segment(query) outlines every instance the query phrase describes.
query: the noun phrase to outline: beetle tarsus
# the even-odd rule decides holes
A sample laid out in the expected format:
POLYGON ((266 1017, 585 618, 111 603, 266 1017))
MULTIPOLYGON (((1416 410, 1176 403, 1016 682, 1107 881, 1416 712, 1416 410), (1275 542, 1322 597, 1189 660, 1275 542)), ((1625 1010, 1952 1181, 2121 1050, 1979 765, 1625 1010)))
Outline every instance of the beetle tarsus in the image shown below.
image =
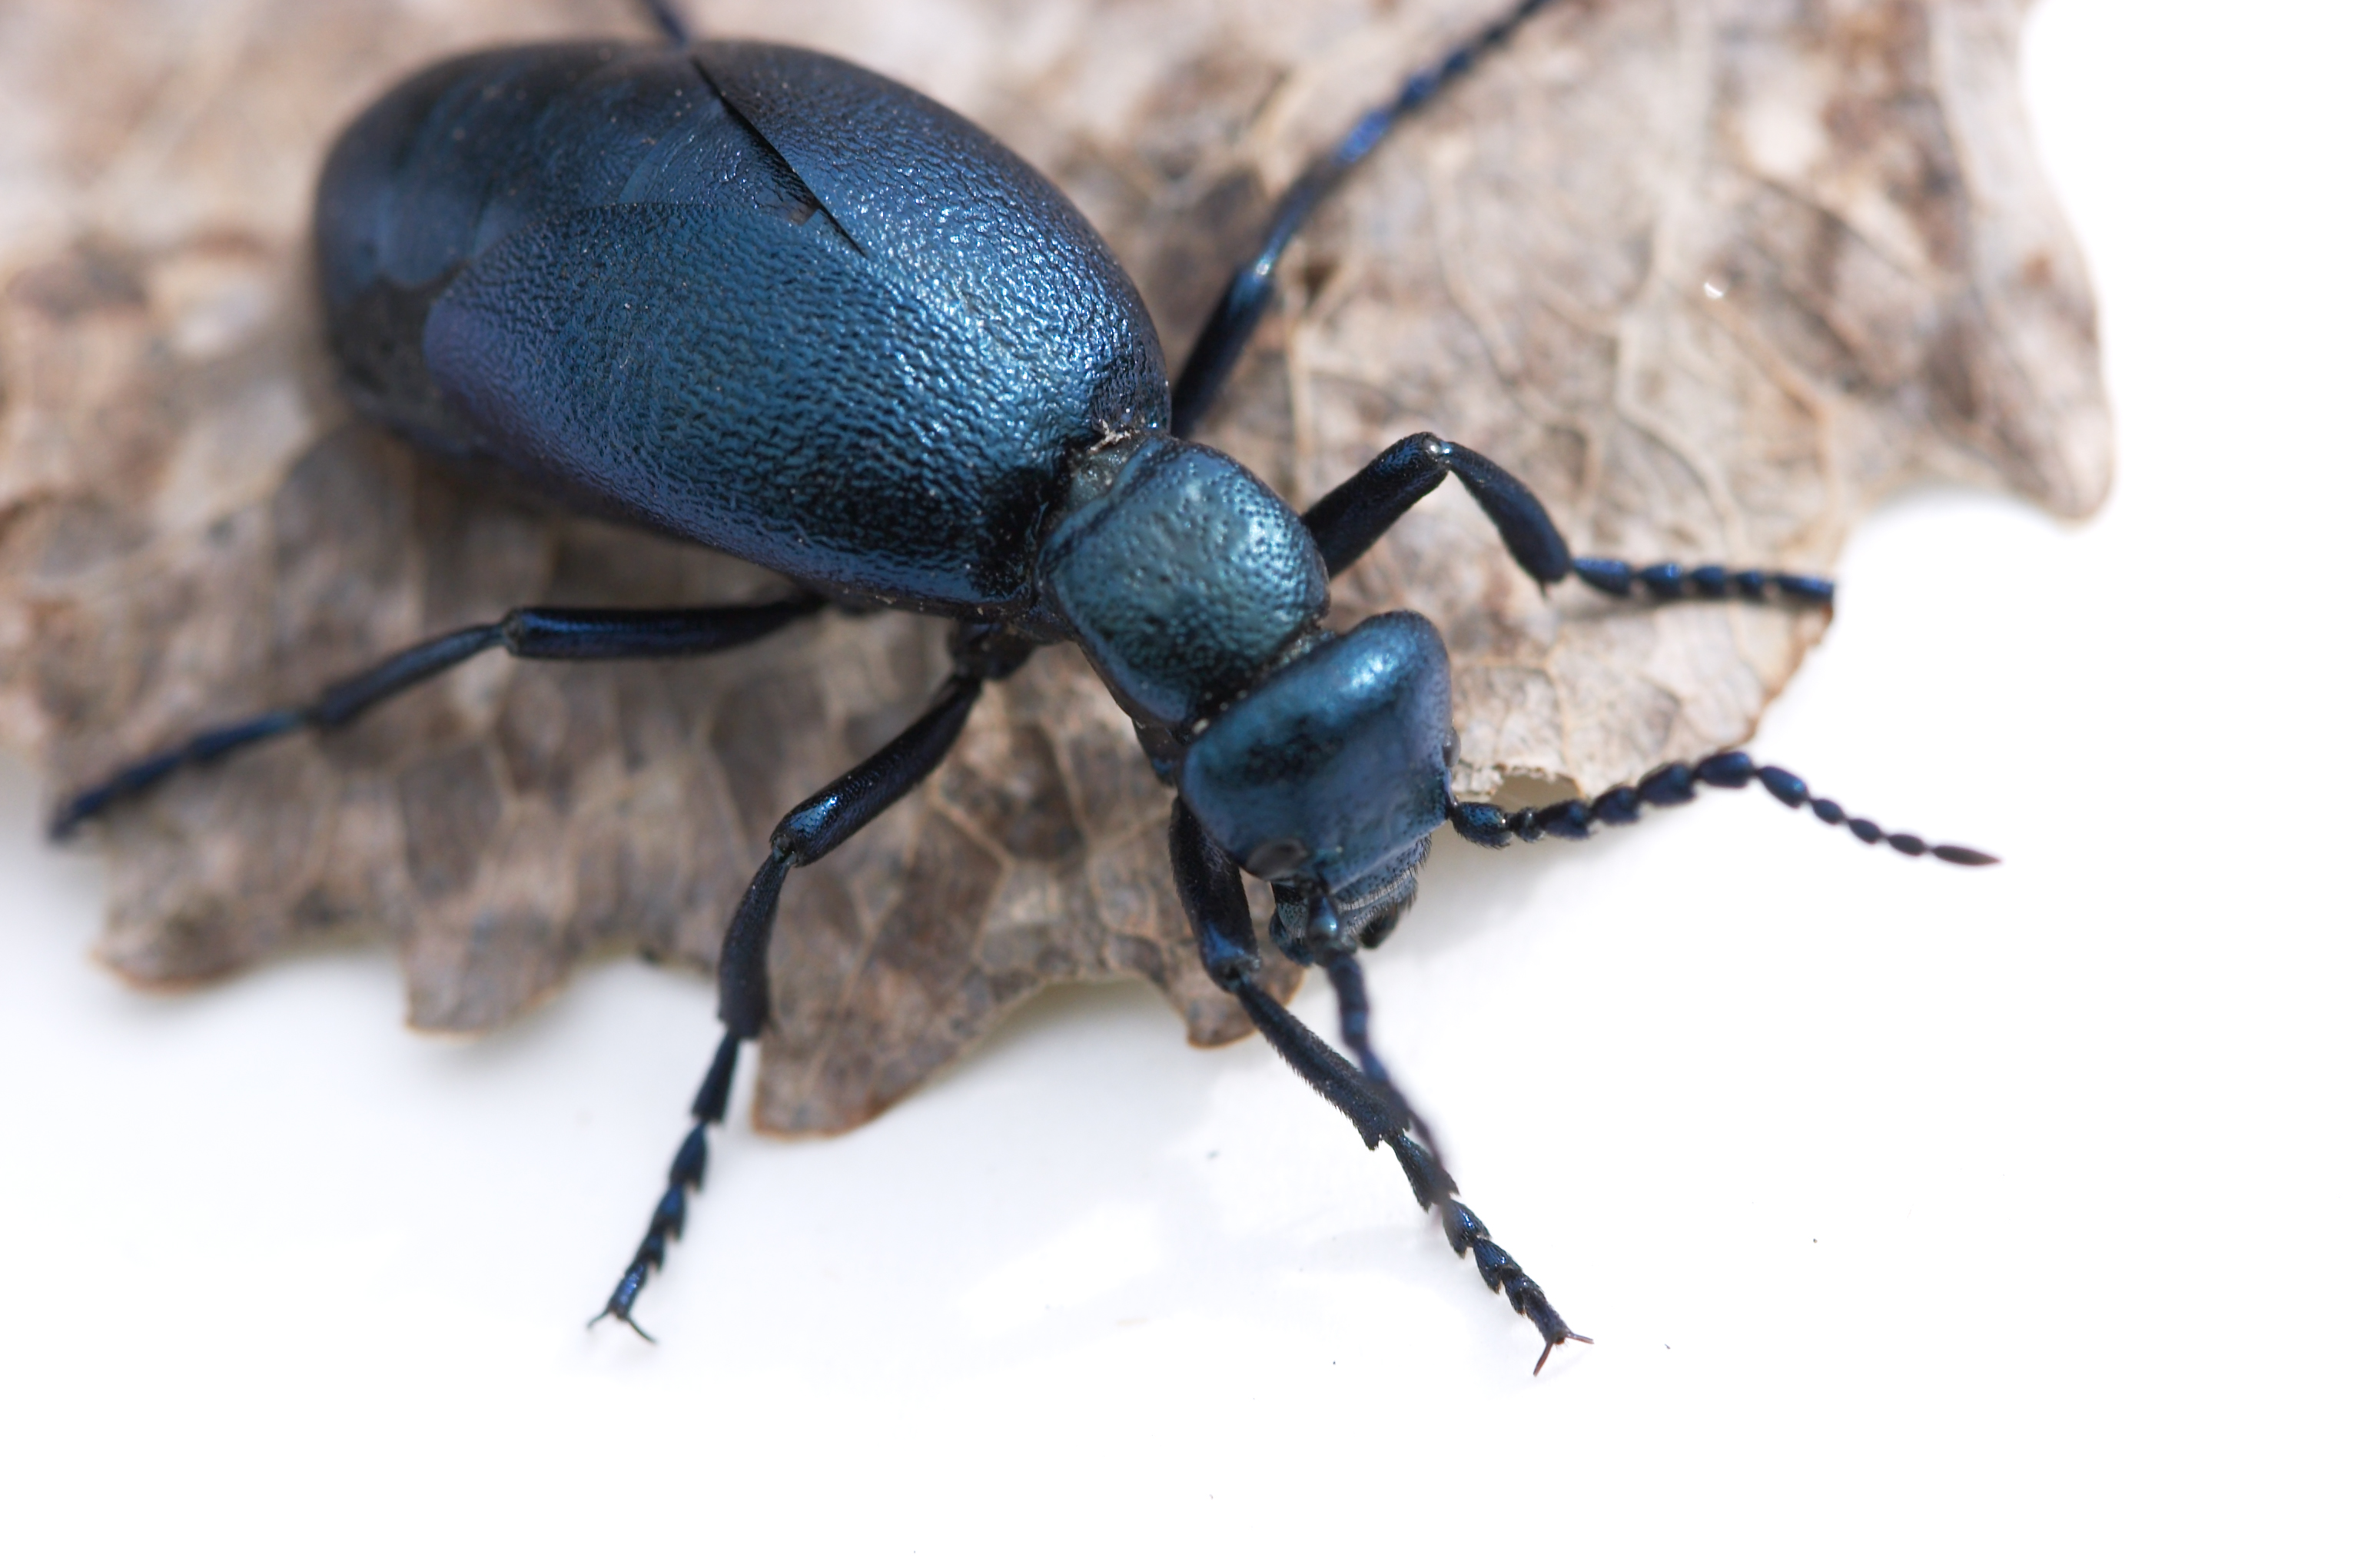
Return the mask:
POLYGON ((611 1319, 621 1322, 644 1342, 652 1345, 659 1343, 635 1321, 630 1309, 647 1278, 647 1267, 636 1261, 627 1271, 600 1311, 586 1323, 586 1332, 595 1330, 600 1322, 611 1319))
POLYGON ((1488 1288, 1503 1296, 1512 1309, 1534 1326, 1544 1344, 1533 1369, 1536 1376, 1555 1345, 1572 1340, 1587 1344, 1594 1343, 1589 1337, 1573 1332, 1548 1300, 1542 1288, 1489 1234, 1482 1223, 1465 1204, 1453 1198, 1443 1205, 1445 1234, 1458 1255, 1474 1255, 1480 1277, 1488 1288))
POLYGON ((685 1232, 688 1193, 702 1187, 709 1155, 707 1128, 724 1118, 742 1041, 736 1030, 726 1031, 702 1080, 690 1109, 694 1123, 670 1162, 665 1190, 652 1213, 642 1241, 602 1310, 590 1321, 590 1327, 611 1316, 653 1343, 654 1340, 634 1321, 631 1310, 651 1276, 662 1268, 669 1242, 678 1240, 685 1232))
POLYGON ((1566 1332, 1553 1337, 1545 1332, 1543 1336, 1543 1347, 1532 1367, 1532 1376, 1537 1377, 1542 1372, 1557 1345, 1570 1341, 1586 1344, 1596 1343, 1590 1337, 1566 1332))

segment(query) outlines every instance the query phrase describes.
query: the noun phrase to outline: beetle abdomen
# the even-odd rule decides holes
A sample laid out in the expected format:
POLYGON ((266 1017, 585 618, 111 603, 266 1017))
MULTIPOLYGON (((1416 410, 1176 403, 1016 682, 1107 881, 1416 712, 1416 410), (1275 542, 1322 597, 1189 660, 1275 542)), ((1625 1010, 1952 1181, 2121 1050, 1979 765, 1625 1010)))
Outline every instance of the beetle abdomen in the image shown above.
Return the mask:
POLYGON ((316 232, 332 339, 362 410, 445 451, 493 456, 600 509, 705 543, 815 584, 917 608, 955 612, 1013 606, 1029 593, 1032 533, 1071 453, 1114 431, 1161 427, 1169 407, 1160 351, 1138 295, 1094 233, 1047 181, 974 126, 919 95, 833 59, 776 46, 722 43, 683 51, 609 44, 503 49, 445 63, 398 87, 344 134, 323 176, 316 232))

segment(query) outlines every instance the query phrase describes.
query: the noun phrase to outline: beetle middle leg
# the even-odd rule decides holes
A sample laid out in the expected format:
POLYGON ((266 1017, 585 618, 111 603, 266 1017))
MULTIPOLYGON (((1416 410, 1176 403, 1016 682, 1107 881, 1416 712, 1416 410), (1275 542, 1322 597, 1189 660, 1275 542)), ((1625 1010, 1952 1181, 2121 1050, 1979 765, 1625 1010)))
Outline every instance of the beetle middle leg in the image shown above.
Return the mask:
MULTIPOLYGON (((1260 956, 1239 867, 1206 832, 1185 802, 1175 801, 1169 842, 1178 887, 1208 974, 1238 1001, 1256 1027, 1296 1072, 1350 1121, 1368 1148, 1384 1144, 1394 1153, 1422 1209, 1437 1210, 1454 1253, 1473 1255, 1483 1282, 1532 1322, 1544 1342, 1536 1374, 1555 1346, 1568 1341, 1593 1342, 1569 1329, 1536 1283, 1456 1196, 1456 1185, 1390 1080, 1355 1068, 1257 982, 1260 956)), ((1366 996, 1361 994, 1360 1025, 1366 1028, 1366 996)))
POLYGON ((53 816, 49 834, 58 840, 121 801, 143 794, 189 765, 209 762, 272 738, 306 729, 330 732, 350 724, 379 704, 493 647, 522 659, 576 661, 682 657, 725 651, 758 640, 825 608, 829 600, 808 592, 765 603, 660 609, 516 609, 495 622, 464 628, 419 642, 328 688, 306 704, 269 709, 241 720, 201 731, 180 745, 151 754, 69 798, 53 816))
POLYGON ((741 1047, 759 1038, 771 1015, 768 958, 783 886, 790 870, 818 862, 919 784, 943 762, 959 737, 986 682, 1006 677, 1023 663, 1033 645, 988 625, 962 626, 954 635, 954 667, 923 713, 885 746, 791 809, 772 831, 768 855, 747 887, 725 937, 719 964, 719 1009, 724 1034, 690 1107, 693 1124, 671 1163, 665 1187, 633 1256, 590 1327, 611 1316, 645 1339, 652 1339, 632 1317, 632 1309, 652 1273, 663 1266, 668 1243, 678 1240, 685 1228, 688 1191, 701 1187, 708 1159, 707 1128, 725 1116, 741 1047))

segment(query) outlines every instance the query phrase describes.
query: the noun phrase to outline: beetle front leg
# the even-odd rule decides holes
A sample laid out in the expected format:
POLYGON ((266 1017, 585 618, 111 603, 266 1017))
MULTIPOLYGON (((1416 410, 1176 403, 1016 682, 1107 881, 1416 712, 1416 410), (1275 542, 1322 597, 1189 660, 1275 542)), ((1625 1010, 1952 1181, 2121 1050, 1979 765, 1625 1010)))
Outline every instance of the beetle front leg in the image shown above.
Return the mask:
POLYGON ((1446 476, 1456 476, 1487 513, 1519 566, 1544 587, 1561 580, 1574 569, 1574 558, 1541 502, 1523 483, 1482 455, 1428 433, 1419 433, 1394 444, 1302 514, 1332 576, 1346 569, 1418 500, 1437 488, 1446 476))
POLYGON ((1471 448, 1421 432, 1394 444, 1305 511, 1303 518, 1333 577, 1351 565, 1420 499, 1440 486, 1446 476, 1456 477, 1487 513, 1516 564, 1543 587, 1573 576, 1598 591, 1626 598, 1637 588, 1652 600, 1741 598, 1759 602, 1778 598, 1813 607, 1831 604, 1836 586, 1826 578, 1762 568, 1733 569, 1712 565, 1686 567, 1669 562, 1640 568, 1619 559, 1573 555, 1537 497, 1516 477, 1471 448))
POLYGON ((1545 1344, 1534 1369, 1538 1373, 1555 1346, 1568 1341, 1593 1342, 1569 1329, 1535 1283, 1456 1195, 1456 1185, 1430 1145, 1421 1140, 1408 1108, 1392 1087, 1364 1075, 1256 982, 1260 956, 1238 866, 1206 832, 1184 802, 1176 799, 1169 834, 1177 885, 1208 975, 1238 1001, 1257 1030, 1304 1080, 1351 1121, 1366 1146, 1373 1150, 1382 1142, 1394 1153, 1422 1208, 1436 1210, 1455 1254, 1473 1255, 1483 1282, 1535 1326, 1545 1344))
POLYGON ((1389 1096, 1419 1141, 1442 1159, 1440 1145, 1422 1117, 1410 1102, 1376 1052, 1369 1030, 1370 1011, 1365 978, 1357 959, 1348 953, 1325 959, 1322 966, 1336 995, 1340 1035, 1363 1077, 1381 1092, 1389 1096))
POLYGON ((611 1316, 645 1339, 652 1339, 632 1316, 632 1308, 650 1277, 685 1229, 688 1192, 701 1187, 708 1161, 707 1128, 725 1116, 740 1047, 759 1038, 771 1015, 768 958, 782 890, 789 871, 822 859, 919 784, 948 757, 987 680, 1002 678, 1022 663, 1030 647, 986 628, 968 628, 955 647, 955 667, 925 713, 881 750, 786 813, 771 834, 769 852, 743 895, 724 940, 719 968, 719 1014, 726 1030, 690 1108, 693 1124, 671 1163, 666 1186, 631 1260, 590 1327, 611 1316))

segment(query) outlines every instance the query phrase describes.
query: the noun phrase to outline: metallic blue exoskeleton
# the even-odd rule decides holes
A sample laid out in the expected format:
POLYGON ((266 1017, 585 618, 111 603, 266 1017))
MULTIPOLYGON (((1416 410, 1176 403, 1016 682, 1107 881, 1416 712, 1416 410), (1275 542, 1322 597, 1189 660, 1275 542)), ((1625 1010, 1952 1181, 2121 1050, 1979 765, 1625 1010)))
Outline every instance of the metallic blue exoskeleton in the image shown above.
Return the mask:
MULTIPOLYGON (((910 90, 828 56, 774 45, 706 42, 681 47, 588 43, 497 49, 434 65, 378 101, 337 141, 322 178, 315 236, 329 333, 351 396, 369 414, 449 456, 496 461, 576 501, 770 566, 825 597, 952 617, 1032 641, 1077 641, 1135 721, 1200 821, 1242 866, 1289 889, 1324 888, 1351 931, 1400 913, 1444 807, 1450 730, 1447 659, 1431 626, 1403 614, 1331 641, 1323 543, 1286 502, 1222 453, 1173 439, 1162 352, 1138 292, 1096 234, 1053 186, 976 126, 910 90)), ((1536 502, 1494 469, 1556 570, 1566 558, 1536 502)), ((1303 959, 1300 918, 1280 938, 1303 959)))
POLYGON ((573 502, 771 567, 793 585, 774 602, 654 611, 526 608, 399 652, 299 707, 266 711, 134 763, 65 804, 59 833, 188 766, 297 729, 327 729, 480 651, 561 660, 686 655, 740 645, 832 603, 932 613, 956 621, 951 677, 901 737, 783 817, 726 938, 719 963, 723 1036, 643 1242, 601 1314, 623 1320, 684 1222, 739 1056, 769 1021, 768 958, 781 886, 917 785, 948 754, 982 689, 1045 642, 1076 642, 1135 723, 1148 761, 1174 789, 1172 865, 1206 968, 1292 1067, 1397 1159, 1454 1246, 1554 1345, 1576 1336, 1469 1210, 1371 1047, 1357 949, 1381 941, 1409 905, 1433 835, 1445 822, 1480 843, 1564 837, 1758 778, 1779 798, 1916 856, 1931 846, 1880 829, 1736 752, 1664 769, 1607 795, 1513 813, 1453 798, 1450 666, 1435 628, 1406 610, 1330 630, 1328 583, 1447 475, 1468 488, 1521 566, 1544 586, 1572 576, 1608 594, 1829 601, 1818 577, 1575 558, 1530 490, 1482 455, 1428 433, 1405 437, 1301 515, 1230 457, 1186 440, 1263 313, 1279 255, 1319 202, 1399 121, 1503 42, 1548 0, 1525 0, 1403 88, 1292 185, 1173 383, 1141 298, 1102 239, 1050 183, 979 128, 916 93, 839 60, 771 44, 691 41, 668 5, 648 1, 673 42, 537 44, 448 60, 393 88, 342 135, 321 177, 314 241, 329 337, 357 407, 445 457, 504 467, 573 502), (1272 939, 1335 982, 1350 1059, 1325 1046, 1263 989, 1240 869, 1273 886, 1272 939))
POLYGON ((1170 422, 1163 356, 1144 304, 1102 240, 1048 181, 967 121, 902 86, 822 54, 751 42, 665 46, 587 43, 511 48, 445 61, 403 82, 365 113, 335 144, 322 177, 314 231, 330 335, 348 385, 364 411, 444 452, 496 458, 593 506, 726 551, 833 593, 944 615, 1006 620, 1028 606, 1038 527, 1082 448, 1170 422))

